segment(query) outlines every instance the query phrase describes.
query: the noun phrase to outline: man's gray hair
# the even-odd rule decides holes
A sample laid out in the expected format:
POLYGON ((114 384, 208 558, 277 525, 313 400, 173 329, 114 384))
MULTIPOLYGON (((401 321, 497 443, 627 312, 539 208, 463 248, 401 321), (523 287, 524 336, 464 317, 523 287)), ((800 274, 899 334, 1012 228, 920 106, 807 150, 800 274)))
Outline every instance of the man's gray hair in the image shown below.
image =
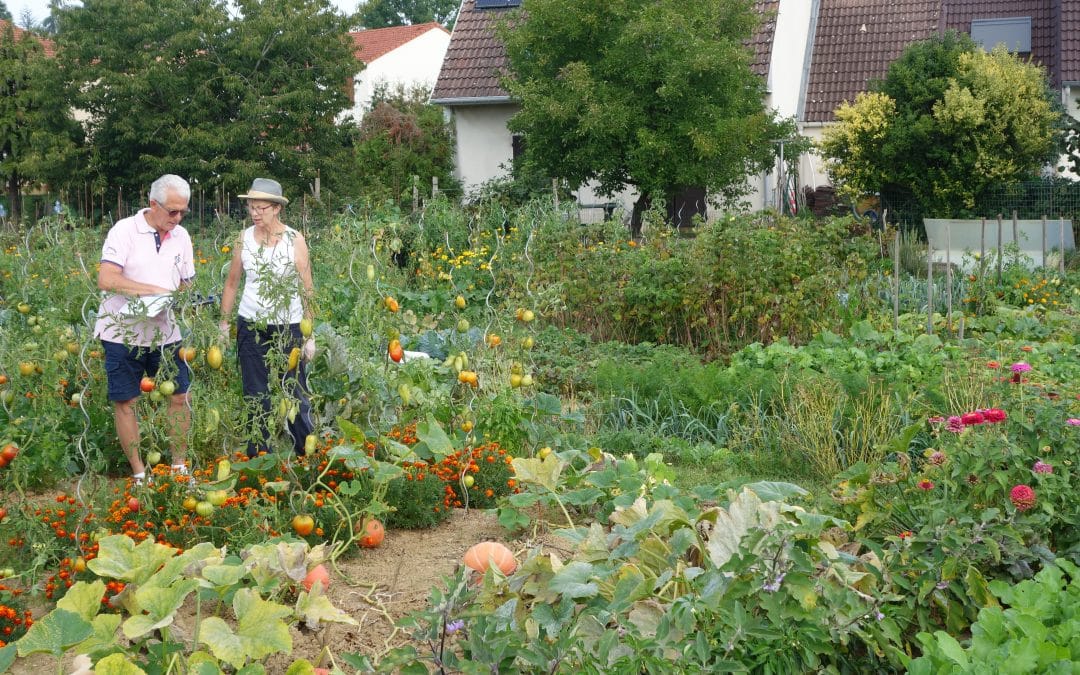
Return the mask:
POLYGON ((190 186, 187 181, 179 176, 171 174, 166 174, 161 176, 152 183, 149 193, 149 199, 163 206, 168 197, 168 192, 175 192, 177 196, 189 201, 191 192, 190 186))

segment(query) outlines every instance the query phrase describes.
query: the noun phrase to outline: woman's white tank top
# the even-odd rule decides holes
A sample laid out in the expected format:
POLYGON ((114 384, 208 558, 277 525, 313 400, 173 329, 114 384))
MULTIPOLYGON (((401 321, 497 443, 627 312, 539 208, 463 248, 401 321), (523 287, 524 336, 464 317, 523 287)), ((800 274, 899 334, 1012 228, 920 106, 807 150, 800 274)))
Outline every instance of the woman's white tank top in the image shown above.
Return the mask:
POLYGON ((244 288, 237 312, 241 317, 250 321, 265 321, 270 325, 298 323, 303 317, 303 309, 299 291, 299 278, 295 263, 294 239, 298 234, 296 230, 286 227, 277 244, 270 246, 260 245, 255 238, 255 229, 252 225, 243 232, 241 258, 245 276, 244 288))

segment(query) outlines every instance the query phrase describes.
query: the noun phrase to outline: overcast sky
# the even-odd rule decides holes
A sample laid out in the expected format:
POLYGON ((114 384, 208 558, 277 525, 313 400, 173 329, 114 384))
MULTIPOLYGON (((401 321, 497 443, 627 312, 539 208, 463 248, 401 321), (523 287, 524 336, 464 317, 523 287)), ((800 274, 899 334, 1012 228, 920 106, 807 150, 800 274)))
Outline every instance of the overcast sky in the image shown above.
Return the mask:
MULTIPOLYGON (((21 18, 24 8, 30 10, 37 22, 41 21, 48 16, 48 12, 49 0, 4 0, 16 24, 22 23, 21 18)), ((335 6, 343 12, 348 13, 354 12, 359 4, 359 0, 331 0, 331 4, 335 6)))

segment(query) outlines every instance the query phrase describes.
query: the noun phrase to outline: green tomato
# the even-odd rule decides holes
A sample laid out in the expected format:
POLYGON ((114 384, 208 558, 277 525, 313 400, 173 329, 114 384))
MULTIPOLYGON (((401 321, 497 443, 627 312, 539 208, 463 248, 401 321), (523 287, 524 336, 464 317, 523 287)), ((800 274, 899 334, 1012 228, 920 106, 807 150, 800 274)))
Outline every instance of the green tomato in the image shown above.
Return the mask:
POLYGON ((163 396, 170 396, 174 394, 176 389, 176 385, 173 381, 169 380, 165 380, 158 385, 158 388, 163 396))
POLYGON ((195 509, 196 514, 203 517, 209 517, 215 510, 214 506, 209 501, 201 501, 196 504, 195 509))

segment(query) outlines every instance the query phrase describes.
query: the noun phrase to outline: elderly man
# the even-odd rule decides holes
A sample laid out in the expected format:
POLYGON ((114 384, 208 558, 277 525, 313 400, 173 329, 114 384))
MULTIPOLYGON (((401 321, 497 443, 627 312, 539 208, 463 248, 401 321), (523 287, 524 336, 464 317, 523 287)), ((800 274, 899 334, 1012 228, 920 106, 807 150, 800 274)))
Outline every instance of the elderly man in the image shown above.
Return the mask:
POLYGON ((190 185, 178 175, 165 174, 153 182, 149 194, 149 206, 113 225, 104 243, 98 277, 98 288, 105 292, 95 329, 95 336, 102 340, 105 356, 109 398, 114 404, 115 425, 121 447, 130 464, 135 482, 140 485, 147 475, 139 447, 140 433, 135 407, 143 377, 156 377, 164 357, 174 362, 166 369, 175 372, 175 382, 161 392, 169 397, 167 416, 174 470, 186 472, 186 439, 191 420, 188 398, 190 375, 186 362, 179 356, 180 331, 169 305, 169 294, 190 283, 195 274, 192 243, 189 234, 180 224, 189 209, 190 185))

